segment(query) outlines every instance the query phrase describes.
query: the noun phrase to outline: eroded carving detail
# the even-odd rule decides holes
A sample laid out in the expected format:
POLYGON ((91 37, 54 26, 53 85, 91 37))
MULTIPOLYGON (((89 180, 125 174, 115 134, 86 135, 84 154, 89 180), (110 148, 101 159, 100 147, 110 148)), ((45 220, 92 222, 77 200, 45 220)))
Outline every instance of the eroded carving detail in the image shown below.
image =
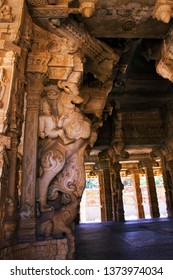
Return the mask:
POLYGON ((163 23, 168 23, 170 20, 173 14, 173 1, 171 0, 157 0, 154 11, 153 12, 153 17, 157 19, 158 20, 165 22, 163 23))
POLYGON ((42 107, 43 112, 39 119, 40 119, 40 134, 41 138, 56 139, 53 141, 54 145, 53 147, 51 141, 42 149, 41 154, 41 166, 43 171, 41 176, 39 180, 39 194, 41 208, 41 212, 47 211, 51 211, 53 209, 51 207, 46 205, 48 186, 53 178, 61 171, 64 166, 65 162, 72 154, 76 152, 85 139, 89 138, 90 134, 90 122, 86 119, 75 105, 75 103, 82 102, 79 96, 70 95, 63 90, 57 89, 57 91, 48 89, 46 99, 43 100, 42 107), (69 153, 65 145, 71 144, 67 147, 75 150, 70 152, 69 153), (50 104, 52 106, 52 112, 50 111, 50 104))
POLYGON ((4 96, 6 88, 6 85, 8 80, 6 76, 5 70, 4 68, 0 68, 0 109, 3 108, 3 104, 2 100, 4 96))
POLYGON ((12 198, 8 197, 8 192, 7 188, 8 180, 7 178, 8 174, 9 160, 6 149, 10 149, 11 143, 11 138, 3 135, 0 135, 0 187, 1 207, 2 207, 0 215, 1 229, 1 234, 0 234, 2 239, 8 240, 13 237, 15 228, 15 224, 16 223, 12 222, 14 218, 14 202, 12 198))
POLYGON ((69 7, 69 3, 74 1, 72 0, 57 1, 53 0, 46 1, 42 0, 31 0, 33 1, 28 1, 31 6, 32 17, 38 17, 47 18, 45 17, 54 18, 66 18, 71 14, 77 14, 79 13, 86 17, 90 17, 94 14, 95 10, 96 7, 95 7, 98 0, 80 0, 79 3, 79 7, 69 7))
POLYGON ((11 8, 8 4, 7 5, 5 0, 4 0, 0 0, 0 22, 11 22, 12 20, 11 8))
POLYGON ((87 33, 80 27, 75 24, 76 23, 70 20, 64 24, 61 25, 61 27, 57 26, 53 19, 50 22, 50 29, 52 26, 52 32, 57 34, 57 35, 65 37, 70 38, 73 42, 75 37, 75 43, 82 49, 86 56, 87 57, 92 58, 90 59, 85 61, 85 71, 86 73, 90 72, 94 74, 95 78, 102 82, 105 82, 109 80, 113 73, 113 69, 114 65, 118 62, 119 58, 118 54, 114 52, 107 46, 98 41, 87 33))
POLYGON ((49 260, 53 260, 55 259, 64 260, 66 259, 67 249, 67 241, 66 239, 63 239, 59 240, 49 240, 26 243, 22 244, 23 243, 13 245, 13 246, 2 249, 0 253, 0 259, 7 260, 20 260, 22 259, 29 260, 34 258, 36 260, 44 260, 42 259, 49 260))
POLYGON ((173 82, 173 76, 172 72, 173 66, 173 50, 172 46, 173 30, 171 30, 169 34, 163 42, 161 49, 161 56, 160 60, 156 61, 156 70, 158 74, 162 76, 162 77, 167 79, 173 82))
POLYGON ((0 178, 2 174, 2 172, 3 160, 5 156, 7 163, 8 161, 6 153, 6 148, 9 149, 11 144, 11 138, 0 134, 0 171, 1 169, 0 174, 0 178))

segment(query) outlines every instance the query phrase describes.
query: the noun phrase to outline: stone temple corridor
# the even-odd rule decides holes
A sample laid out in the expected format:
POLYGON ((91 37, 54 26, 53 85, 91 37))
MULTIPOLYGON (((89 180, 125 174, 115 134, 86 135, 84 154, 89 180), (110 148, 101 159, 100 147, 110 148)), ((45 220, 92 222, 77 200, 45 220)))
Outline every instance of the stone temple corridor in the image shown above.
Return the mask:
POLYGON ((159 218, 154 219, 130 221, 123 223, 110 222, 98 223, 89 223, 91 224, 83 223, 79 224, 76 228, 76 256, 78 260, 173 260, 173 219, 165 218, 159 219, 159 218))
POLYGON ((0 260, 116 260, 173 259, 173 0, 16 0, 0 0, 0 260), (80 205, 83 198, 87 201, 84 189, 90 198, 84 207, 80 205), (86 210, 82 217, 91 219, 80 220, 82 207, 86 210), (95 183, 87 182, 87 179, 95 179, 95 183), (89 201, 93 211, 88 210, 89 201), (91 213, 100 213, 96 218, 91 213), (96 200, 99 206, 96 210, 96 200))

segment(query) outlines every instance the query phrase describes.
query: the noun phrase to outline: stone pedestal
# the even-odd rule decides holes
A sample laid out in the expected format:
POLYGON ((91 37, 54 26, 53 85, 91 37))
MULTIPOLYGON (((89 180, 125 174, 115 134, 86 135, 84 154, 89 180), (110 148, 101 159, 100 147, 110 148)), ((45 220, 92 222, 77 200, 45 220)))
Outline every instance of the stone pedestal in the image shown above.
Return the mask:
POLYGON ((67 244, 67 240, 65 237, 64 239, 52 240, 39 241, 30 243, 23 243, 7 247, 1 250, 0 257, 1 260, 65 260, 67 257, 67 251, 68 253, 67 244))

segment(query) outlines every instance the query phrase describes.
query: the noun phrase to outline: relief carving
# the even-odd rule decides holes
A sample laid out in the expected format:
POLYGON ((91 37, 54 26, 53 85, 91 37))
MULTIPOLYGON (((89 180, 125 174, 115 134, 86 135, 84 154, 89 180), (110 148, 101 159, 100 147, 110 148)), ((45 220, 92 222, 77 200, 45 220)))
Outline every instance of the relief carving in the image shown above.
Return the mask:
POLYGON ((160 21, 163 21, 164 23, 168 23, 170 20, 173 14, 173 1, 171 0, 157 0, 156 3, 153 13, 153 17, 160 21))
POLYGON ((119 55, 107 46, 94 38, 88 33, 83 30, 82 27, 77 26, 75 22, 71 20, 69 20, 65 23, 60 26, 57 26, 53 18, 50 22, 49 29, 54 33, 58 35, 58 36, 62 36, 68 38, 72 41, 75 42, 85 55, 86 60, 85 63, 85 73, 89 72, 93 73, 94 77, 103 83, 108 81, 112 75, 114 66, 119 60, 119 55))
POLYGON ((163 42, 161 49, 161 56, 160 60, 157 60, 156 63, 156 70, 158 74, 162 76, 162 77, 167 79, 173 82, 173 76, 172 72, 173 66, 173 54, 172 45, 173 31, 171 28, 170 32, 166 38, 163 42))
POLYGON ((34 6, 39 6, 46 5, 47 4, 47 0, 27 0, 28 4, 34 6))
POLYGON ((8 2, 4 0, 0 0, 0 22, 11 22, 12 20, 11 7, 6 3, 8 2))
POLYGON ((51 59, 48 64, 49 68, 48 75, 50 79, 63 80, 68 82, 68 84, 71 83, 79 85, 80 84, 82 80, 83 68, 83 57, 81 52, 78 48, 78 45, 72 40, 67 39, 65 38, 61 38, 61 41, 57 44, 51 44, 49 48, 49 52, 51 55, 51 59))
POLYGON ((11 222, 14 216, 14 202, 11 198, 7 196, 8 194, 8 176, 9 160, 6 149, 10 149, 11 145, 11 138, 3 135, 0 135, 0 189, 1 205, 0 218, 1 226, 1 230, 0 234, 3 239, 8 239, 13 236, 14 232, 14 224, 13 222, 13 226, 11 222))
POLYGON ((69 95, 66 91, 68 89, 62 90, 58 88, 55 90, 49 90, 45 93, 48 94, 43 99, 41 104, 42 112, 39 118, 39 126, 40 136, 42 139, 47 138, 48 144, 44 146, 41 152, 41 162, 42 174, 39 180, 39 192, 40 206, 41 212, 49 211, 53 208, 46 204, 48 192, 48 187, 51 181, 62 169, 64 167, 65 161, 71 157, 73 153, 77 152, 77 149, 85 143, 84 139, 90 138, 90 123, 75 105, 82 102, 82 99, 78 96, 69 95), (67 151, 66 144, 71 149, 67 151), (48 139, 56 139, 53 142, 48 139), (50 111, 52 106, 52 112, 50 111))
POLYGON ((50 59, 50 55, 47 51, 47 53, 43 52, 35 52, 31 53, 28 56, 27 71, 29 72, 33 72, 46 73, 48 68, 48 62, 50 59))
POLYGON ((11 138, 0 134, 0 177, 1 179, 3 168, 3 166, 4 162, 8 163, 8 159, 6 151, 6 149, 10 149, 11 142, 11 138))
POLYGON ((83 155, 91 134, 90 122, 81 112, 76 105, 82 103, 83 99, 79 95, 79 90, 76 84, 67 82, 59 81, 57 86, 50 86, 45 89, 40 104, 39 128, 40 144, 40 173, 38 191, 38 197, 40 213, 38 229, 38 235, 49 239, 51 237, 58 237, 58 234, 66 233, 68 241, 68 247, 69 253, 68 258, 73 258, 74 252, 74 237, 72 227, 71 229, 72 223, 77 213, 78 206, 80 201, 85 183, 85 174, 83 160, 83 155))
POLYGON ((0 68, 0 109, 3 108, 3 103, 2 101, 5 93, 6 87, 6 85, 8 81, 5 70, 4 68, 0 68))
POLYGON ((2 223, 3 227, 3 237, 5 240, 9 240, 14 238, 15 228, 16 230, 16 225, 14 221, 15 211, 15 204, 14 200, 10 197, 6 197, 5 200, 3 212, 4 212, 4 215, 2 223))
POLYGON ((33 17, 37 17, 48 18, 46 17, 53 18, 66 18, 71 14, 81 14, 85 17, 91 17, 95 12, 97 0, 80 0, 79 3, 79 7, 69 7, 69 3, 73 2, 75 0, 47 0, 49 1, 41 0, 28 0, 28 4, 32 5, 30 6, 31 12, 33 17))

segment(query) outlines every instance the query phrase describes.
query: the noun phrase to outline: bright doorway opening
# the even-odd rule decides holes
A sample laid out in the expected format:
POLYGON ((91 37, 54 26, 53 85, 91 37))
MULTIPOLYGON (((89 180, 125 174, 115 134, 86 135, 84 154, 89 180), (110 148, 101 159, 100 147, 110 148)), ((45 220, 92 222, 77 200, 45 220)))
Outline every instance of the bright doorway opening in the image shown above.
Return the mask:
POLYGON ((85 189, 83 193, 82 199, 80 205, 80 222, 83 223, 101 222, 101 213, 100 194, 99 183, 98 176, 94 176, 94 178, 86 178, 86 184, 85 189))

